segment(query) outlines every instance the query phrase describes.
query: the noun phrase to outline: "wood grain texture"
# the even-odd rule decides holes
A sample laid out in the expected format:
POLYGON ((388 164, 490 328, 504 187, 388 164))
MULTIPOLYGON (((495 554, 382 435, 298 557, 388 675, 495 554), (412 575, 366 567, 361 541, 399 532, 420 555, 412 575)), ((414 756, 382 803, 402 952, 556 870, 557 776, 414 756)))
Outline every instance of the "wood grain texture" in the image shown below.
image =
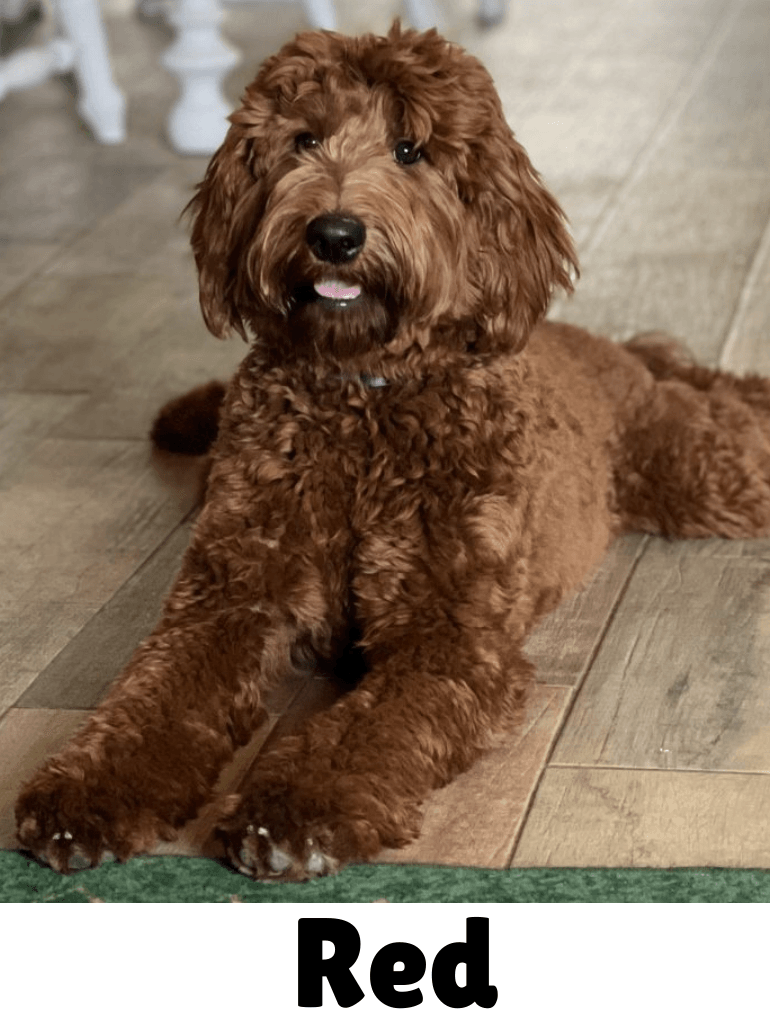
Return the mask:
MULTIPOLYGON (((226 343, 211 339, 201 319, 194 273, 188 255, 169 256, 163 275, 147 253, 143 258, 151 267, 144 275, 126 270, 98 273, 73 271, 87 257, 78 251, 61 259, 73 272, 43 274, 17 290, 14 302, 0 309, 5 328, 0 332, 0 353, 4 386, 19 391, 80 393, 88 396, 59 427, 59 435, 75 439, 96 438, 146 439, 155 413, 168 398, 212 378, 229 378, 247 351, 239 338, 226 343)), ((111 257, 102 238, 95 249, 106 265, 119 265, 128 256, 119 246, 111 257)), ((177 246, 174 224, 165 230, 177 246)))
POLYGON ((23 694, 49 662, 76 636, 98 609, 98 604, 84 600, 78 601, 71 599, 49 600, 42 596, 35 601, 19 604, 0 601, 0 715, 13 705, 23 694))
POLYGON ((720 358, 720 367, 739 373, 752 372, 770 376, 770 287, 770 220, 765 227, 764 235, 749 265, 747 260, 747 275, 737 307, 720 358))
POLYGON ((16 707, 90 709, 95 707, 141 641, 147 636, 158 620, 163 600, 170 588, 189 540, 190 526, 185 522, 152 554, 39 675, 16 702, 16 707))
POLYGON ((770 193, 767 186, 767 174, 759 171, 741 171, 734 168, 693 168, 684 176, 680 170, 661 170, 652 165, 642 176, 624 198, 623 205, 604 234, 602 246, 616 256, 647 255, 674 256, 689 253, 696 255, 721 254, 724 259, 742 257, 747 261, 756 249, 770 214, 770 193), (723 197, 731 194, 732 202, 724 204, 723 197))
POLYGON ((20 389, 47 391, 80 391, 97 389, 129 370, 141 352, 142 344, 157 346, 164 324, 172 318, 168 306, 171 296, 167 282, 134 277, 131 273, 117 273, 98 277, 40 275, 17 292, 13 303, 6 303, 3 308, 4 329, 0 338, 0 354, 3 360, 5 386, 20 389))
POLYGON ((770 540, 745 542, 709 541, 670 543, 653 538, 637 565, 620 609, 609 628, 553 754, 551 764, 709 770, 770 771, 770 706, 767 687, 770 676, 770 540))
POLYGON ((43 268, 60 250, 58 243, 32 242, 0 247, 0 302, 43 268))
MULTIPOLYGON (((534 103, 526 92, 511 97, 512 109, 516 113, 515 128, 545 176, 562 172, 566 167, 578 180, 599 170, 620 180, 630 173, 655 136, 677 96, 708 57, 708 39, 725 17, 725 5, 718 1, 700 3, 695 7, 663 3, 658 1, 618 8, 604 4, 598 7, 599 16, 589 30, 589 18, 598 12, 595 6, 578 12, 578 5, 564 6, 557 16, 558 23, 575 29, 575 42, 561 57, 562 73, 547 75, 559 60, 560 32, 552 35, 557 48, 554 61, 539 69, 546 82, 533 75, 538 87, 534 103)), ((517 32, 526 32, 526 13, 521 21, 517 10, 517 32)))
POLYGON ((19 694, 17 678, 32 669, 42 670, 181 522, 198 501, 199 484, 191 481, 187 488, 167 489, 150 462, 147 442, 64 440, 51 437, 37 444, 27 460, 12 467, 4 477, 0 511, 0 699, 14 701, 19 694))
POLYGON ((523 106, 515 123, 516 134, 522 140, 535 164, 549 178, 567 169, 572 178, 588 177, 599 172, 619 182, 630 172, 639 154, 659 123, 682 75, 684 61, 659 57, 652 61, 637 54, 605 53, 583 53, 560 80, 560 87, 535 108, 523 106), (597 123, 603 124, 605 130, 597 132, 597 123))
POLYGON ((688 177, 694 167, 720 167, 735 170, 754 170, 765 174, 770 161, 770 79, 767 74, 767 43, 770 32, 770 10, 763 0, 725 6, 737 13, 711 65, 677 121, 657 159, 659 166, 682 171, 688 177))
POLYGON ((26 161, 23 166, 0 169, 0 186, 5 198, 0 210, 0 236, 26 244, 37 243, 69 242, 82 233, 84 227, 97 221, 137 189, 153 179, 158 173, 155 168, 127 165, 106 168, 86 160, 57 155, 47 161, 26 161))
POLYGON ((0 536, 3 545, 2 582, 4 595, 16 604, 36 600, 42 592, 48 599, 81 598, 103 602, 194 507, 198 491, 170 491, 164 487, 151 466, 146 443, 109 441, 89 442, 48 439, 36 447, 33 458, 5 478, 5 488, 0 509, 0 536))
POLYGON ((543 777, 512 862, 512 867, 633 867, 637 868, 710 867, 770 868, 770 781, 766 776, 750 774, 658 771, 621 771, 581 768, 548 768, 543 777))
POLYGON ((40 442, 57 433, 59 425, 87 399, 86 393, 47 393, 19 391, 0 393, 0 486, 4 486, 4 481, 13 468, 23 466, 33 455, 34 450, 40 442))
POLYGON ((536 667, 539 680, 545 683, 564 686, 579 687, 601 641, 606 624, 622 595, 624 589, 638 559, 642 554, 648 541, 643 535, 635 534, 620 538, 612 545, 593 578, 580 590, 566 600, 544 620, 528 639, 524 651, 536 667))
POLYGON ((556 308, 560 318, 621 341, 639 332, 662 329, 684 340, 692 353, 703 362, 716 363, 745 279, 747 259, 740 255, 728 258, 721 254, 616 255, 608 249, 584 264, 579 288, 573 298, 560 301, 556 308))
POLYGON ((119 205, 103 216, 91 230, 65 249, 45 266, 44 275, 58 277, 100 276, 118 273, 182 280, 185 286, 194 292, 196 275, 189 239, 189 225, 179 217, 193 193, 194 184, 205 174, 206 160, 191 160, 180 165, 169 167, 141 187, 134 190, 119 205))

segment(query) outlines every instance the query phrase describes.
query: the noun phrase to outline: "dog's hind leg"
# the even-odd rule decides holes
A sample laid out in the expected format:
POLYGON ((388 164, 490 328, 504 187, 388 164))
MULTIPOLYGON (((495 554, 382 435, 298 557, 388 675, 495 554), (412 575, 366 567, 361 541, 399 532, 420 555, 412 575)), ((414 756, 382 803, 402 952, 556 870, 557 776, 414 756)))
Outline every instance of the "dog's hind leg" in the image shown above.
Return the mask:
POLYGON ((637 339, 627 346, 645 363, 657 380, 649 399, 625 426, 615 469, 615 493, 623 526, 674 537, 718 536, 740 538, 770 535, 770 381, 757 377, 741 377, 687 363, 671 345, 637 339))
POLYGON ((752 407, 757 414, 768 417, 767 431, 770 436, 770 380, 757 374, 738 375, 734 373, 697 364, 683 345, 674 338, 659 332, 650 332, 633 337, 623 346, 645 364, 657 381, 681 381, 689 384, 697 390, 714 394, 731 395, 752 407))

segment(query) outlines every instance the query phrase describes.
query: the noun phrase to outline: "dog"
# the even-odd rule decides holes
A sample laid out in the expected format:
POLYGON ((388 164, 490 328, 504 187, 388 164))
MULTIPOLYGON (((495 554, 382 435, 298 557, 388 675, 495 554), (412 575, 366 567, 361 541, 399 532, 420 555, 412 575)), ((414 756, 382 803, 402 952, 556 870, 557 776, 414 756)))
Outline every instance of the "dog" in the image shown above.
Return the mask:
POLYGON ((641 336, 624 345, 543 318, 555 289, 571 290, 578 266, 564 216, 507 124, 491 79, 477 60, 433 31, 422 34, 394 25, 387 37, 302 33, 261 66, 190 204, 203 317, 214 336, 238 332, 251 347, 229 386, 211 384, 169 404, 154 425, 155 442, 170 449, 212 453, 206 495, 191 543, 158 624, 77 737, 33 775, 17 799, 18 839, 24 848, 62 873, 150 850, 201 809, 234 749, 248 741, 263 715, 264 694, 304 656, 331 662, 353 648, 361 664, 358 684, 256 760, 237 792, 224 799, 218 829, 233 867, 258 879, 308 879, 414 839, 424 798, 470 766, 519 716, 535 675, 521 648, 534 625, 593 572, 616 535, 638 529, 671 537, 756 537, 770 534, 770 382, 697 367, 665 336, 641 336))

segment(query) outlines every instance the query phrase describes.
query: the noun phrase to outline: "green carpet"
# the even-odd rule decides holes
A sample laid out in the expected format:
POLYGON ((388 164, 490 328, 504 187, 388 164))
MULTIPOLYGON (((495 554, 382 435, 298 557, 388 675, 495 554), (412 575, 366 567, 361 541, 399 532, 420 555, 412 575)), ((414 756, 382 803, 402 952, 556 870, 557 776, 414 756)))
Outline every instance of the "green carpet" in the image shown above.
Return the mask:
POLYGON ((0 902, 58 902, 175 903, 179 902, 366 903, 381 901, 396 903, 564 903, 707 902, 740 903, 770 902, 770 872, 758 870, 702 869, 649 870, 595 869, 536 869, 498 870, 401 865, 356 865, 336 876, 305 883, 265 884, 254 882, 214 861, 179 857, 139 857, 124 865, 112 864, 65 878, 16 852, 0 851, 0 902))

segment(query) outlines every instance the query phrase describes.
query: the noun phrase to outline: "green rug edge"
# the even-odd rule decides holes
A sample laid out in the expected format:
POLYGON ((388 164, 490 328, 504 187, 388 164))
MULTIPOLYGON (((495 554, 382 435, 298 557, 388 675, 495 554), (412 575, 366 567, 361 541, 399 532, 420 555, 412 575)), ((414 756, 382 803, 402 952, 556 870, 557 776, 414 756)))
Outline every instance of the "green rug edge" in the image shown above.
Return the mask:
POLYGON ((534 868, 503 870, 414 865, 352 865, 336 876, 305 883, 262 884, 249 879, 212 860, 181 857, 138 857, 125 864, 110 864, 66 878, 14 851, 0 851, 0 903, 48 902, 205 903, 213 902, 318 903, 546 903, 705 902, 734 903, 770 902, 770 871, 715 868, 667 869, 534 868))

